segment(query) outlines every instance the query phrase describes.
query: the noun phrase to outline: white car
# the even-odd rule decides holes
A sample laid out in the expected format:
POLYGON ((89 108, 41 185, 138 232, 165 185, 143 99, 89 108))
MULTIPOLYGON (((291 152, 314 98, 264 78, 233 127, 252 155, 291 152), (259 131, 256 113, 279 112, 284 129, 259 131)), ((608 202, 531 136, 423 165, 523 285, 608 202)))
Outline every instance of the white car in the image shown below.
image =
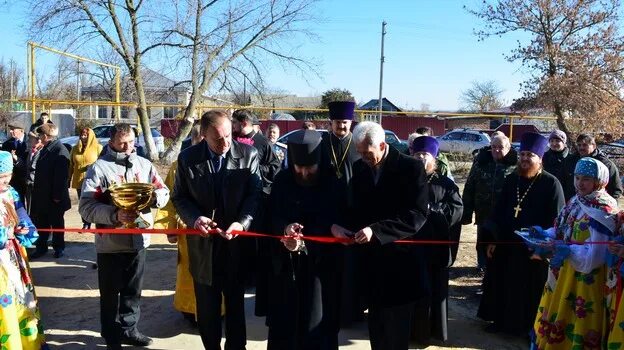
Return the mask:
POLYGON ((490 137, 486 134, 482 132, 470 129, 455 129, 448 132, 444 135, 437 138, 439 143, 439 149, 441 152, 452 153, 456 153, 473 154, 481 148, 490 145, 490 137))
MULTIPOLYGON (((115 125, 111 124, 95 126, 93 130, 98 141, 103 147, 108 144, 110 138, 110 134, 111 128, 115 125)), ((165 151, 164 138, 156 128, 151 128, 151 132, 158 152, 161 153, 165 151)), ((61 143, 65 145, 69 149, 76 145, 79 139, 79 136, 71 136, 60 139, 61 143)), ((145 147, 145 142, 143 136, 139 135, 136 140, 136 144, 140 146, 145 147)), ((136 132, 136 125, 132 125, 133 128, 136 132)))

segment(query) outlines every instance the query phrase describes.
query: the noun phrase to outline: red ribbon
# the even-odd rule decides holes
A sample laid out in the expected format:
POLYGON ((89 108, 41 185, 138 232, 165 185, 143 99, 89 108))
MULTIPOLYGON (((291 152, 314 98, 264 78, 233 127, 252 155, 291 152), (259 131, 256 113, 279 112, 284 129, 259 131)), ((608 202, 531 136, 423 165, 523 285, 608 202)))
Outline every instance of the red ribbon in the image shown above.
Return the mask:
MULTIPOLYGON (((39 232, 69 232, 84 233, 107 234, 164 234, 187 235, 199 235, 200 231, 196 229, 184 229, 126 228, 97 228, 93 229, 73 228, 52 228, 48 229, 38 229, 39 232)), ((398 240, 393 243, 406 244, 439 245, 464 244, 490 244, 494 245, 507 244, 524 244, 524 242, 507 241, 495 242, 454 241, 444 240, 398 240)), ((340 243, 351 244, 355 241, 350 238, 343 238, 323 236, 304 236, 300 237, 304 240, 322 243, 340 243)), ((247 231, 233 231, 232 234, 247 237, 258 237, 280 239, 285 236, 265 234, 247 231)), ((615 242, 609 241, 581 242, 569 242, 570 245, 597 244, 612 244, 615 242)), ((219 235, 217 230, 210 230, 208 234, 219 235)))

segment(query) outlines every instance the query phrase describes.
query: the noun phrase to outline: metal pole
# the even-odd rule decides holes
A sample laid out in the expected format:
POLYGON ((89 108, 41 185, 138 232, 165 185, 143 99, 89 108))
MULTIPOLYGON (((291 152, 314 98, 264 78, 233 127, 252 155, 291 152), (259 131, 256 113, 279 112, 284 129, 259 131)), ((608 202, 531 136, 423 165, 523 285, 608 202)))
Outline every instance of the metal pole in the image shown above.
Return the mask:
POLYGON ((379 124, 382 125, 382 109, 383 103, 382 99, 383 83, 383 67, 385 59, 384 54, 384 39, 386 32, 385 28, 387 23, 384 21, 382 22, 381 45, 380 70, 379 91, 378 107, 379 113, 379 124))
MULTIPOLYGON (((115 101, 116 103, 120 103, 120 81, 121 69, 117 66, 115 79, 116 89, 116 94, 115 101)), ((116 114, 115 118, 118 122, 121 115, 121 109, 120 105, 117 105, 116 110, 116 114)))
POLYGON ((509 138, 512 143, 513 141, 513 122, 514 118, 513 116, 509 116, 510 120, 510 133, 509 138))
POLYGON ((31 99, 32 119, 33 125, 36 121, 36 113, 35 92, 35 79, 36 81, 35 74, 35 58, 34 54, 35 50, 35 46, 31 43, 29 43, 30 51, 29 49, 30 55, 30 95, 31 99))
POLYGON ((10 68, 9 66, 10 72, 10 100, 13 101, 14 97, 14 63, 12 59, 9 63, 10 63, 10 68))
POLYGON ((81 96, 81 88, 80 77, 81 79, 80 72, 80 65, 81 63, 78 59, 77 64, 77 68, 76 85, 77 101, 80 101, 81 96))

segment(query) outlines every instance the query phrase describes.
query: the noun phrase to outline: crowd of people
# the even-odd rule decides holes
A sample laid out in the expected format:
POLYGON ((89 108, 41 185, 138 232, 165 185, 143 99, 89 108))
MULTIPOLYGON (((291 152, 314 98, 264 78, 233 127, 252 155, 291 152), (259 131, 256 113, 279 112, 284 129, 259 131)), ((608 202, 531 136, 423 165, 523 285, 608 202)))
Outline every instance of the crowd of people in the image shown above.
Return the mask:
MULTIPOLYGON (((493 133, 490 145, 477 152, 461 195, 448 162, 430 128, 419 128, 409 139, 409 155, 385 143, 385 131, 373 121, 353 124, 355 104, 346 100, 329 103, 330 130, 322 134, 307 124, 289 135, 286 146, 278 144, 279 127, 272 123, 263 136, 256 117, 248 110, 204 112, 164 182, 151 161, 139 155, 135 146, 136 133, 129 124, 114 124, 108 145, 103 149, 90 128, 81 129, 78 143, 69 152, 58 140, 58 129, 44 112, 28 133, 18 124, 9 125, 11 136, 0 150, 0 189, 2 221, 0 228, 0 330, 9 348, 42 349, 46 346, 27 260, 47 254, 49 233, 36 229, 64 228, 64 213, 70 208, 69 187, 77 191, 84 231, 91 227, 113 229, 132 222, 138 227, 170 230, 168 241, 178 246, 177 275, 174 307, 196 325, 205 349, 219 349, 224 332, 226 349, 244 349, 247 340, 244 301, 245 288, 255 287, 255 314, 266 318, 269 349, 338 349, 338 331, 357 321, 367 320, 371 349, 408 349, 410 345, 448 340, 448 304, 449 270, 456 258, 462 225, 477 225, 477 267, 483 278, 478 316, 487 322, 485 332, 501 332, 526 338, 533 349, 617 349, 624 344, 624 307, 621 303, 624 230, 616 199, 623 193, 618 168, 598 148, 592 135, 578 134, 574 152, 568 149, 567 134, 555 129, 548 138, 533 132, 524 133, 517 152, 503 133, 493 133), (139 212, 114 207, 109 188, 125 182, 151 183, 155 189, 151 204, 139 212), (243 230, 272 235, 278 239, 240 237, 243 230), (195 228, 198 235, 176 235, 178 228, 195 228), (334 239, 333 245, 310 240, 306 236, 334 239), (515 233, 528 229, 528 243, 515 233)), ((104 234, 95 235, 100 302, 101 334, 109 349, 121 349, 122 344, 147 347, 153 341, 139 331, 141 294, 150 234, 104 234)), ((55 259, 64 256, 64 233, 54 232, 51 239, 55 259)))

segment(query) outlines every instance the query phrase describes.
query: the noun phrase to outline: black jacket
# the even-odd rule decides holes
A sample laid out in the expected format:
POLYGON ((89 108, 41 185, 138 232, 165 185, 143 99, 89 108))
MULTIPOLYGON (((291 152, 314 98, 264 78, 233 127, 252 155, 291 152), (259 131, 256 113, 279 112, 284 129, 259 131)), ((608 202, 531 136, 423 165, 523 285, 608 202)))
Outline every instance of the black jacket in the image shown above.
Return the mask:
MULTIPOLYGON (((617 199, 622 195, 623 189, 621 180, 618 169, 612 161, 603 153, 597 149, 588 156, 602 162, 609 169, 609 181, 607 185, 606 190, 611 196, 617 199)), ((576 164, 581 157, 577 152, 569 155, 564 162, 563 176, 559 178, 563 188, 566 202, 576 194, 574 183, 574 172, 576 164)))
MULTIPOLYGON (((36 132, 36 130, 39 126, 43 125, 43 122, 41 118, 39 118, 35 123, 30 126, 29 131, 30 132, 36 132)), ((50 120, 48 120, 47 123, 51 124, 55 124, 50 120)))
MULTIPOLYGON (((226 230, 233 222, 241 223, 245 230, 249 228, 257 209, 261 188, 257 150, 250 146, 233 141, 219 172, 215 173, 210 158, 211 153, 205 140, 182 151, 179 156, 174 188, 171 199, 179 216, 188 227, 193 227, 198 216, 212 217, 214 211, 214 219, 220 229, 226 230)), ((208 285, 219 283, 216 279, 237 275, 242 264, 241 248, 240 243, 244 238, 239 238, 228 241, 217 235, 212 235, 205 238, 198 235, 191 235, 187 237, 190 263, 190 272, 196 282, 208 285)))
POLYGON ((259 167, 263 185, 263 192, 268 195, 271 191, 271 186, 277 173, 281 166, 281 162, 273 150, 273 148, 268 139, 261 133, 254 132, 251 138, 253 141, 253 146, 258 150, 259 167))
POLYGON ((401 305, 426 295, 428 291, 426 265, 424 258, 424 245, 397 244, 393 241, 416 237, 427 219, 428 193, 426 179, 422 162, 400 153, 396 149, 389 147, 388 155, 384 161, 378 183, 374 184, 374 176, 370 167, 361 160, 354 163, 352 180, 354 201, 352 230, 357 231, 368 226, 373 230, 373 239, 365 245, 367 258, 363 260, 369 266, 363 266, 368 281, 368 287, 364 289, 369 292, 370 303, 378 305, 401 305))
MULTIPOLYGON (((459 189, 455 183, 447 177, 435 172, 428 177, 429 185, 429 213, 426 227, 431 230, 433 240, 448 240, 459 242, 461 230, 461 226, 460 222, 462 217, 463 207, 462 199, 459 193, 459 189)), ((451 245, 432 246, 429 252, 432 258, 430 263, 442 267, 450 267, 454 261, 457 253, 459 243, 451 245)))
POLYGON ((26 184, 26 176, 28 152, 27 138, 26 137, 20 142, 19 146, 15 147, 15 139, 12 137, 2 143, 1 149, 10 153, 14 151, 17 158, 13 163, 14 163, 13 175, 11 179, 10 184, 21 196, 25 196, 26 184))
POLYGON ((44 146, 40 152, 36 165, 36 171, 33 185, 31 215, 35 221, 54 215, 63 215, 63 213, 71 208, 68 188, 69 182, 69 154, 65 146, 58 140, 54 140, 44 146))
POLYGON ((550 149, 544 154, 542 161, 544 170, 551 174, 557 178, 562 179, 564 175, 564 164, 567 157, 570 156, 569 148, 566 147, 563 151, 557 152, 550 149))

